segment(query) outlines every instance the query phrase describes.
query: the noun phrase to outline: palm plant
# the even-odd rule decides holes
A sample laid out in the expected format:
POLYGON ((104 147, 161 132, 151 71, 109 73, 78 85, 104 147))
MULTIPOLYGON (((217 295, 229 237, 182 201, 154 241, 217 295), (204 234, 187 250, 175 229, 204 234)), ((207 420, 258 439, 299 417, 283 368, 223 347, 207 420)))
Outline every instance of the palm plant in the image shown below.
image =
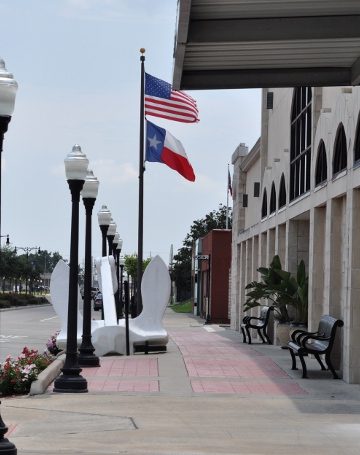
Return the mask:
POLYGON ((262 305, 261 300, 266 299, 274 306, 274 316, 278 321, 283 323, 292 321, 287 308, 293 308, 295 315, 295 321, 299 323, 307 323, 308 293, 308 278, 306 274, 304 261, 301 261, 298 266, 296 277, 292 276, 290 272, 283 270, 279 256, 275 255, 269 267, 267 268, 261 267, 257 270, 261 275, 261 282, 255 281, 248 284, 245 289, 250 290, 246 295, 247 299, 244 307, 244 311, 248 311, 252 308, 262 305))

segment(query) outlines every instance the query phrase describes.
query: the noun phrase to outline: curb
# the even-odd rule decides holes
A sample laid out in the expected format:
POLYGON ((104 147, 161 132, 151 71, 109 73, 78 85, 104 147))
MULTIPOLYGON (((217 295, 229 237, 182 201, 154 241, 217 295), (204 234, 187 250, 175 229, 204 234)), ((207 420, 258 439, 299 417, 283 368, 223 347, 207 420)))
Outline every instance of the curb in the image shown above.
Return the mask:
POLYGON ((66 355, 64 353, 59 355, 47 368, 40 373, 37 380, 32 382, 29 394, 31 396, 36 395, 43 394, 54 379, 59 375, 60 371, 64 364, 66 355))

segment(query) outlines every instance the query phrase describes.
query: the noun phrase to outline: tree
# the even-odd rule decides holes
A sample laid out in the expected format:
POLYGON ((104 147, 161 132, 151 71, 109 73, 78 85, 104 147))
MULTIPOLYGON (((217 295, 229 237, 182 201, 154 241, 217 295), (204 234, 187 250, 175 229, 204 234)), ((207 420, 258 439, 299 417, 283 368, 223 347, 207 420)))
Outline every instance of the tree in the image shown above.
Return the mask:
MULTIPOLYGON (((135 254, 131 255, 125 255, 125 266, 124 264, 125 270, 129 276, 131 276, 133 280, 136 280, 137 276, 137 256, 138 255, 135 254)), ((151 260, 151 258, 146 258, 148 259, 143 260, 143 271, 144 271, 151 260)))
MULTIPOLYGON (((31 286, 34 281, 40 278, 40 274, 48 272, 52 272, 59 259, 63 258, 58 252, 52 253, 45 250, 35 253, 17 255, 17 251, 7 246, 0 249, 0 277, 2 277, 2 290, 5 291, 5 282, 9 283, 12 289, 12 282, 15 281, 15 285, 24 280, 30 280, 31 286)), ((16 285, 14 289, 18 289, 16 285)))
MULTIPOLYGON (((131 316, 136 317, 142 311, 137 308, 135 294, 136 296, 137 282, 137 254, 131 255, 125 255, 125 262, 124 266, 127 273, 132 279, 132 288, 130 288, 131 300, 130 306, 131 316)), ((143 273, 144 271, 151 260, 151 258, 146 258, 148 259, 143 259, 142 269, 143 273)))
POLYGON ((29 255, 29 261, 33 262, 38 270, 42 273, 51 273, 55 267, 57 263, 62 257, 58 251, 53 253, 46 250, 40 250, 40 252, 36 254, 29 255))
MULTIPOLYGON (((172 271, 172 278, 176 284, 178 295, 178 300, 185 300, 191 296, 191 268, 192 250, 194 242, 198 239, 203 237, 213 229, 225 229, 226 227, 227 207, 220 204, 218 209, 210 212, 203 218, 193 221, 189 232, 184 239, 182 248, 180 248, 174 258, 175 263, 174 263, 172 271)), ((229 214, 228 225, 231 230, 232 224, 232 213, 229 208, 229 214)))

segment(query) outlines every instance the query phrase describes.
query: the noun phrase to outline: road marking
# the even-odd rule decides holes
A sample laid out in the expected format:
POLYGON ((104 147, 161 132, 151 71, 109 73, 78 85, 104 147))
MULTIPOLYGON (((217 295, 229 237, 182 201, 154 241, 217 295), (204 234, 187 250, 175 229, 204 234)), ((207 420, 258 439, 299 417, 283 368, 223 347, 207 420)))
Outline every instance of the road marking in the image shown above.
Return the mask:
POLYGON ((7 339, 12 338, 10 339, 19 338, 28 338, 28 336, 12 335, 0 335, 0 342, 1 341, 2 341, 1 339, 7 339))
POLYGON ((56 314, 55 316, 47 318, 41 319, 40 322, 43 322, 54 319, 54 318, 58 318, 58 317, 56 314))

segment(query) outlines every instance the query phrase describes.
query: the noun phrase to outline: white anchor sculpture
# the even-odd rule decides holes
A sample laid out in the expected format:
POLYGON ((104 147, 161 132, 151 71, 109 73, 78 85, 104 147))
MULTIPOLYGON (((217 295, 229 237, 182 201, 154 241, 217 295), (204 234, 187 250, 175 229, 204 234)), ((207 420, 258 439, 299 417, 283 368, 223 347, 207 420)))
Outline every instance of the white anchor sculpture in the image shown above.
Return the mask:
MULTIPOLYGON (((160 346, 166 346, 168 339, 168 335, 162 324, 164 312, 169 301, 171 284, 169 273, 165 263, 159 256, 155 256, 147 267, 143 275, 141 287, 143 307, 142 313, 138 317, 129 320, 130 353, 134 352, 134 346, 146 344, 160 346)), ((92 342, 98 356, 111 353, 126 354, 125 319, 117 320, 114 293, 117 289, 114 258, 110 256, 101 258, 96 261, 100 285, 103 296, 104 320, 93 320, 91 325, 92 335, 92 342)), ((56 312, 60 319, 61 329, 57 339, 58 347, 65 348, 66 344, 67 315, 68 297, 69 267, 64 261, 60 260, 53 271, 50 285, 51 301, 56 312)), ((82 331, 82 314, 78 311, 78 343, 80 346, 82 331)), ((79 292, 79 302, 83 302, 79 292)))

